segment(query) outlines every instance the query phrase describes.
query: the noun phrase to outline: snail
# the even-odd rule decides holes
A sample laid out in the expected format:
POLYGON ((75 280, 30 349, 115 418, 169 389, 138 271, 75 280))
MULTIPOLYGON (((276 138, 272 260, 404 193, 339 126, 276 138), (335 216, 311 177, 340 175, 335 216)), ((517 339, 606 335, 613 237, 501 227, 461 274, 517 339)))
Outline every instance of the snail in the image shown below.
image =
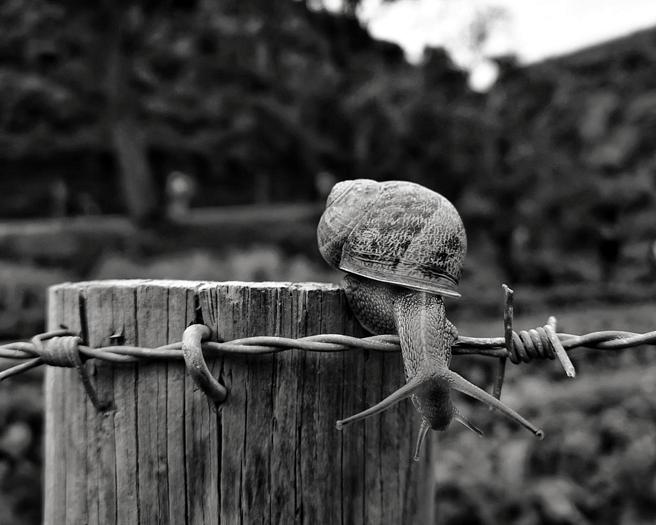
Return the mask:
POLYGON ((381 412, 409 396, 422 419, 415 450, 416 461, 429 430, 445 430, 454 419, 479 435, 483 433, 457 410, 451 399, 451 390, 455 389, 497 409, 541 438, 542 431, 496 398, 449 369, 452 345, 458 336, 457 328, 446 318, 443 297, 460 297, 457 288, 466 251, 466 236, 463 223, 456 209, 445 197, 418 184, 402 181, 377 182, 366 178, 336 183, 329 195, 317 231, 319 249, 324 259, 333 267, 345 271, 345 291, 348 303, 356 318, 365 329, 374 334, 399 333, 406 384, 377 404, 359 413, 337 422, 337 429, 381 412))

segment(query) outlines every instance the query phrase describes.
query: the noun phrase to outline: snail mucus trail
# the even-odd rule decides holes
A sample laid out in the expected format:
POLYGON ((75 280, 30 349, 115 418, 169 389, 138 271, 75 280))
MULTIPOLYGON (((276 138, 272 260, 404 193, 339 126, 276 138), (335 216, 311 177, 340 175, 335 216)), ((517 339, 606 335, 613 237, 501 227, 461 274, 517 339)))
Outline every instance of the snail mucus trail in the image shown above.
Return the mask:
POLYGON ((375 334, 399 334, 406 379, 406 384, 375 405, 359 413, 337 422, 337 429, 381 412, 409 396, 422 418, 415 454, 417 460, 424 439, 430 429, 445 430, 454 418, 476 433, 483 434, 461 414, 452 402, 450 390, 455 389, 496 409, 542 438, 542 431, 499 400, 449 369, 452 345, 458 336, 456 328, 446 317, 443 296, 460 297, 457 288, 466 251, 466 235, 460 216, 451 203, 441 195, 417 184, 401 181, 377 182, 366 178, 336 183, 327 199, 326 208, 320 220, 317 232, 320 253, 330 265, 346 272, 345 291, 348 302, 355 316, 365 329, 375 334))

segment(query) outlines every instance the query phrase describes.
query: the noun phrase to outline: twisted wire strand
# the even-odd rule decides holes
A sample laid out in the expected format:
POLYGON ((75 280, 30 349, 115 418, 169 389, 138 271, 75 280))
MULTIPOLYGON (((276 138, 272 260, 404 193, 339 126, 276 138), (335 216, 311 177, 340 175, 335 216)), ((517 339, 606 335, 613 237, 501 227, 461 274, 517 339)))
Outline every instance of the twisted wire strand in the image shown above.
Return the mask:
MULTIPOLYGON (((227 399, 228 392, 225 386, 212 376, 204 358, 225 355, 253 355, 279 353, 292 349, 315 352, 330 352, 364 350, 400 352, 399 336, 383 335, 360 338, 338 334, 322 334, 295 339, 272 336, 257 336, 225 342, 207 341, 211 331, 207 326, 195 324, 188 327, 183 334, 182 341, 154 348, 125 345, 112 345, 96 349, 82 343, 80 336, 62 329, 37 335, 29 342, 16 342, 0 345, 0 357, 24 361, 1 372, 0 381, 41 365, 76 368, 89 399, 99 412, 110 409, 111 403, 100 400, 84 364, 87 359, 98 359, 118 364, 154 360, 184 360, 192 379, 206 395, 218 405, 227 399)), ((506 336, 497 338, 478 338, 459 336, 451 349, 454 355, 475 354, 498 358, 501 364, 493 392, 498 398, 503 382, 503 372, 507 358, 515 364, 532 360, 558 357, 564 362, 560 353, 565 354, 564 368, 568 362, 573 376, 573 367, 566 356, 566 350, 583 347, 607 350, 618 350, 644 344, 656 344, 656 331, 643 334, 621 331, 604 331, 583 335, 555 334, 555 319, 543 327, 517 332, 511 330, 506 336)))
MULTIPOLYGON (((337 352, 357 349, 390 352, 400 352, 399 336, 393 335, 383 335, 360 338, 338 334, 322 334, 295 339, 272 336, 257 336, 225 342, 203 342, 202 347, 205 357, 216 357, 227 354, 244 355, 272 354, 293 349, 316 352, 337 352)), ((535 359, 554 359, 554 351, 550 347, 542 326, 535 329, 513 332, 513 349, 508 351, 503 337, 486 338, 459 336, 452 346, 452 354, 457 355, 478 355, 496 358, 506 357, 514 364, 527 363, 535 359)), ((656 345, 656 331, 641 333, 608 330, 581 335, 562 333, 556 334, 564 349, 568 351, 582 347, 598 350, 619 350, 644 345, 656 345)), ((178 342, 153 348, 124 345, 113 345, 96 348, 80 343, 76 346, 79 353, 87 359, 93 358, 116 363, 132 363, 152 359, 183 360, 182 343, 178 342)), ((67 366, 59 361, 51 362, 47 354, 31 342, 21 341, 0 345, 0 358, 22 360, 26 363, 39 358, 39 363, 54 366, 67 366)), ((67 344, 66 337, 78 338, 78 335, 66 331, 66 336, 58 335, 53 344, 67 344)), ((7 377, 6 370, 0 373, 0 380, 7 377)), ((53 345, 48 353, 56 352, 57 348, 53 345)), ((47 332, 42 339, 48 339, 52 332, 47 332)))

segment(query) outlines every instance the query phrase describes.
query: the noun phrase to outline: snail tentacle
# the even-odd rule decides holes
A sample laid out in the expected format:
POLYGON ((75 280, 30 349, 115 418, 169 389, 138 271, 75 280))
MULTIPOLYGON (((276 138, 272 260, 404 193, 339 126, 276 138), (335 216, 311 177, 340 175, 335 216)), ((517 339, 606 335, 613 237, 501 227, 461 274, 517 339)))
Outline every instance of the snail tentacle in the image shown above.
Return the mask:
POLYGON ((482 437, 484 435, 483 431, 474 424, 467 418, 457 409, 454 415, 454 419, 471 431, 482 437))
POLYGON ((427 377, 416 376, 407 383, 388 396, 380 402, 373 406, 361 412, 342 420, 336 421, 336 427, 339 431, 344 427, 352 423, 369 417, 384 411, 400 401, 409 397, 431 379, 427 377))
POLYGON ((541 440, 544 436, 544 432, 502 402, 456 373, 447 368, 442 370, 444 380, 448 382, 452 388, 484 403, 490 407, 495 408, 512 420, 515 421, 529 430, 541 440))
POLYGON ((418 435, 414 453, 413 458, 414 461, 419 461, 421 456, 421 450, 425 439, 427 435, 431 428, 430 423, 426 419, 422 419, 422 421, 418 435))

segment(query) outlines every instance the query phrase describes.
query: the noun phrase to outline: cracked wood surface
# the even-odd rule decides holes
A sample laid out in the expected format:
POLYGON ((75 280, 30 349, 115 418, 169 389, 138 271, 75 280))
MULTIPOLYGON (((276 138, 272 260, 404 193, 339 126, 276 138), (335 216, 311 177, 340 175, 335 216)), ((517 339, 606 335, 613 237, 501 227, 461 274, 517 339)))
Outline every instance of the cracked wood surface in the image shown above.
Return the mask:
MULTIPOLYGON (((334 421, 372 405, 404 382, 400 355, 363 351, 315 353, 292 350, 274 355, 228 356, 207 360, 212 374, 228 387, 229 398, 217 411, 187 376, 182 361, 155 362, 116 366, 109 363, 87 362, 101 401, 111 402, 111 410, 96 414, 74 370, 50 367, 46 374, 45 524, 96 523, 254 524, 265 523, 394 524, 431 523, 433 478, 429 455, 417 464, 411 460, 419 420, 407 400, 379 416, 337 432, 334 421)), ((294 337, 324 333, 363 334, 348 310, 342 290, 334 285, 311 283, 224 283, 137 280, 66 283, 49 289, 49 329, 64 324, 94 346, 108 345, 110 335, 122 329, 125 344, 152 346, 179 341, 187 324, 204 321, 221 341, 261 334, 294 337)))

